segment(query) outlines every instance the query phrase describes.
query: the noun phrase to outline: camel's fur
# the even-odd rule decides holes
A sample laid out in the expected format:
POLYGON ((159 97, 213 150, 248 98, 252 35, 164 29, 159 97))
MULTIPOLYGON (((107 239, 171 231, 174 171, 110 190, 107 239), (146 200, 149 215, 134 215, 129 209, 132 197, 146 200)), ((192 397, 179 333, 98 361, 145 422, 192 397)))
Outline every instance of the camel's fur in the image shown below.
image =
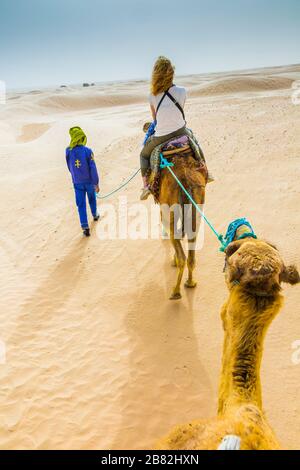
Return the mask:
MULTIPOLYGON (((180 287, 186 260, 186 257, 180 239, 176 238, 177 214, 171 208, 177 205, 183 207, 188 205, 190 207, 191 227, 195 233, 193 237, 189 238, 188 233, 186 234, 188 238, 188 256, 187 260, 188 274, 188 278, 185 284, 186 287, 192 288, 196 286, 193 276, 193 271, 195 267, 195 248, 197 233, 199 226, 199 215, 189 200, 173 177, 167 169, 163 169, 161 173, 161 183, 159 197, 159 201, 160 205, 171 209, 170 217, 167 217, 161 208, 162 221, 165 229, 169 231, 170 239, 175 251, 174 263, 177 267, 178 271, 177 281, 171 295, 170 299, 181 299, 181 294, 180 287)), ((198 205, 203 206, 205 197, 205 187, 206 183, 205 178, 198 168, 198 162, 196 162, 192 155, 183 157, 175 154, 168 160, 174 163, 173 169, 176 175, 183 185, 193 198, 198 205)), ((187 225, 187 221, 182 222, 187 225)))
POLYGON ((161 449, 217 449, 225 435, 232 434, 241 438, 241 449, 279 449, 278 442, 266 420, 262 407, 260 376, 260 369, 265 333, 282 306, 281 282, 298 283, 300 279, 297 269, 293 266, 286 267, 275 247, 263 241, 249 238, 231 243, 226 250, 226 280, 229 290, 229 298, 220 311, 225 335, 219 393, 218 416, 212 420, 204 421, 197 421, 177 427, 164 439, 160 441, 157 447, 161 449))

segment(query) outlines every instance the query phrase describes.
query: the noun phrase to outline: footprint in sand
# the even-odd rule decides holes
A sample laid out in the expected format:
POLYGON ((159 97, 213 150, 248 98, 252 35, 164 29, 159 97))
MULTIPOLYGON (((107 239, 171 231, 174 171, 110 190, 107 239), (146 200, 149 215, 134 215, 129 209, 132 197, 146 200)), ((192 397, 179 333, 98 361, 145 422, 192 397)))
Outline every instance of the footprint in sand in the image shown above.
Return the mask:
POLYGON ((190 385, 192 380, 190 371, 188 367, 187 366, 184 366, 180 367, 176 367, 173 372, 173 381, 175 385, 179 388, 185 387, 190 385))

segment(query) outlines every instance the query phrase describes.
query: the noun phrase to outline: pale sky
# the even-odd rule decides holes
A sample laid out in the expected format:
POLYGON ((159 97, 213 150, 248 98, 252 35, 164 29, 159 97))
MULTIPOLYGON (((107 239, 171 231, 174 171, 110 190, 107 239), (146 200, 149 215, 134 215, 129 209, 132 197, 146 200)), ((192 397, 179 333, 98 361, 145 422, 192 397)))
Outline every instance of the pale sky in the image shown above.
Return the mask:
POLYGON ((153 62, 158 55, 167 55, 175 63, 177 74, 200 73, 300 63, 300 0, 133 0, 0 0, 0 80, 6 81, 7 88, 33 87, 88 82, 96 82, 150 77, 153 62))

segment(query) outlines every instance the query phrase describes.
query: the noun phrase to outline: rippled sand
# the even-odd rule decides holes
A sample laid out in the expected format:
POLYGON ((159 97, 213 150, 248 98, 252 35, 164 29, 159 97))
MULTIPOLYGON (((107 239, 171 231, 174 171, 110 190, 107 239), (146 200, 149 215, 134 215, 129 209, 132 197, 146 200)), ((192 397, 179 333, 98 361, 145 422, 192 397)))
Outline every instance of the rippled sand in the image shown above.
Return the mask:
MULTIPOLYGON (((79 227, 71 182, 65 163, 64 150, 68 143, 68 127, 78 124, 85 129, 101 173, 102 191, 106 193, 129 177, 138 166, 138 157, 143 137, 141 130, 143 122, 149 119, 147 104, 147 83, 139 81, 108 84, 85 88, 78 86, 9 94, 6 106, 0 106, 1 217, 0 250, 1 261, 0 338, 6 345, 6 364, 2 355, 0 367, 0 449, 11 449, 133 449, 148 448, 174 424, 215 414, 222 345, 222 332, 219 312, 226 293, 222 270, 223 256, 213 235, 205 228, 205 247, 198 253, 196 275, 199 284, 195 291, 185 291, 181 302, 169 302, 168 297, 176 274, 170 265, 171 251, 168 242, 159 240, 99 240, 93 224, 91 239, 83 239, 79 227)), ((292 66, 230 74, 216 74, 179 78, 176 83, 187 85, 189 96, 186 112, 188 123, 201 141, 209 166, 217 180, 207 188, 206 212, 221 233, 235 217, 248 216, 258 234, 277 244, 286 261, 300 264, 299 249, 300 106, 293 105, 291 98, 293 80, 300 79, 300 66, 292 66)), ((285 307, 270 329, 266 342, 262 373, 264 405, 269 419, 284 447, 299 448, 300 423, 299 366, 292 363, 292 343, 300 338, 299 317, 300 289, 287 287, 285 307)), ((138 177, 119 195, 127 197, 130 204, 137 203, 141 184, 138 177)), ((118 196, 107 201, 117 207, 118 196)))

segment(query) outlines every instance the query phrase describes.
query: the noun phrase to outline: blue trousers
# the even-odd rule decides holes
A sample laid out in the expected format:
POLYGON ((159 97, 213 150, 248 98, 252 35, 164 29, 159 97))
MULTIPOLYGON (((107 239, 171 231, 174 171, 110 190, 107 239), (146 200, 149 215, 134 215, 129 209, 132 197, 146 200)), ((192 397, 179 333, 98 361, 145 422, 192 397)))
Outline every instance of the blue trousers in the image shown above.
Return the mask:
POLYGON ((95 193, 95 188, 94 184, 80 183, 76 183, 78 184, 74 184, 76 203, 78 209, 81 226, 84 229, 89 227, 88 222, 86 204, 86 196, 87 194, 90 207, 93 217, 97 215, 97 205, 95 193))

